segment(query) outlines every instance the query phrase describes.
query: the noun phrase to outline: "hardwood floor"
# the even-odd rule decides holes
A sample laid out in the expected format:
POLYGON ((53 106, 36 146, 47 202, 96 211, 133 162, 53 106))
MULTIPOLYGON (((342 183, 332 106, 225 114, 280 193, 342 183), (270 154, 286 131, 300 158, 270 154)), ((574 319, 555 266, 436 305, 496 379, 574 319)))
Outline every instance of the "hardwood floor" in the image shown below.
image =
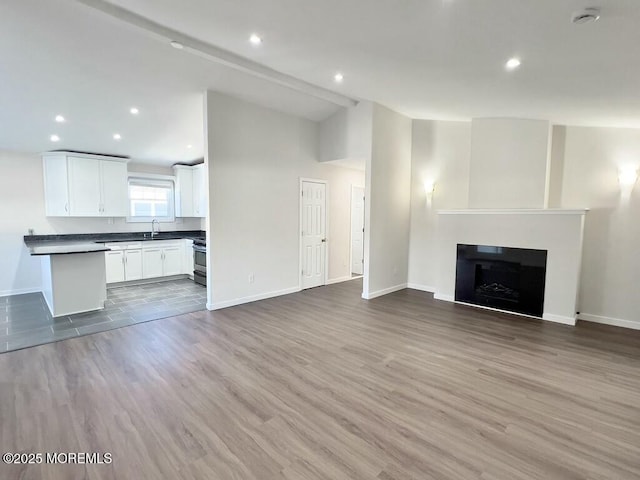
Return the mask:
POLYGON ((569 327, 488 312, 432 300, 431 295, 409 289, 366 302, 360 299, 361 279, 215 312, 198 312, 0 355, 0 451, 5 452, 111 452, 114 461, 107 465, 0 465, 0 479, 346 479, 484 479, 640 479, 640 332, 588 324, 569 327))

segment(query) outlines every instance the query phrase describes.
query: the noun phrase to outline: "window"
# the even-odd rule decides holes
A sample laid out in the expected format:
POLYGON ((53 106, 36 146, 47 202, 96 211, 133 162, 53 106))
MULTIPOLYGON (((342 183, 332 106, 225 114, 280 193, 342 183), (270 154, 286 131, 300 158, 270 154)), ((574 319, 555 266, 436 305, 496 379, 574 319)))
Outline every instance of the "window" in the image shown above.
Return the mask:
POLYGON ((174 203, 174 184, 173 180, 163 178, 147 177, 129 177, 128 185, 129 203, 129 209, 128 222, 150 222, 155 219, 161 222, 171 222, 175 221, 174 203))

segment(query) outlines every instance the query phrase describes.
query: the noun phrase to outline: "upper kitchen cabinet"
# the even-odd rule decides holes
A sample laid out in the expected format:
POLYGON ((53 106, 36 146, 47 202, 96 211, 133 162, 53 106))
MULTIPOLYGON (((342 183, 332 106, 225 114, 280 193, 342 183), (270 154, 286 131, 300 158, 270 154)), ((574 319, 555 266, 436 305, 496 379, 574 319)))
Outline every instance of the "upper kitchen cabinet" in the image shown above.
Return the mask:
POLYGON ((193 191, 194 213, 194 217, 206 217, 207 206, 206 201, 205 171, 204 164, 200 164, 193 167, 193 191))
POLYGON ((46 216, 109 217, 127 217, 128 207, 127 172, 126 160, 96 155, 85 155, 61 152, 43 154, 43 160, 46 216))
POLYGON ((198 217, 205 218, 207 211, 205 173, 204 164, 199 164, 194 166, 182 165, 177 165, 173 167, 176 180, 176 200, 175 204, 177 217, 198 217))

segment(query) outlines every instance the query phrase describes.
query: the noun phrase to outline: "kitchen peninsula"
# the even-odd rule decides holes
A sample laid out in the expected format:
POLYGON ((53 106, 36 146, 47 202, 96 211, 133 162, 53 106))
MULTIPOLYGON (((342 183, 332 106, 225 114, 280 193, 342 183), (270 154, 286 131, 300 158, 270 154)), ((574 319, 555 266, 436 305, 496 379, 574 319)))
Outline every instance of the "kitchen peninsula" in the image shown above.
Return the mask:
POLYGON ((106 270, 103 252, 110 250, 103 245, 89 242, 45 242, 29 244, 25 241, 30 250, 31 255, 41 256, 43 295, 53 317, 103 309, 106 298, 106 270))
MULTIPOLYGON (((102 309, 107 298, 107 265, 105 261, 105 252, 110 252, 118 242, 140 242, 146 244, 161 245, 163 240, 191 240, 204 238, 204 231, 176 231, 174 232, 163 232, 152 236, 147 232, 134 232, 58 235, 32 235, 24 237, 24 242, 32 256, 42 256, 42 275, 43 295, 53 317, 57 317, 102 309)), ((174 273, 183 273, 180 269, 174 273)))

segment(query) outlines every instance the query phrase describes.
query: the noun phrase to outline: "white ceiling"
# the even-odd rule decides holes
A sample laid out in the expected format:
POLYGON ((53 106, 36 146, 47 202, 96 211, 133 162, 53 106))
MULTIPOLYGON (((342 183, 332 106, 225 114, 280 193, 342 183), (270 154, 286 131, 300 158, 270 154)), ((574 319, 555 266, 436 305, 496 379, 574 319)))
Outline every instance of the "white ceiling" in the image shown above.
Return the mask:
MULTIPOLYGON (((550 119, 554 123, 640 127, 640 64, 637 51, 640 44, 640 2, 636 0, 498 0, 486 1, 464 0, 242 0, 111 0, 115 4, 168 27, 313 84, 340 92, 350 97, 376 101, 414 118, 464 119, 491 116, 550 119), (572 12, 586 6, 601 6, 602 18, 594 24, 578 26, 569 23, 572 12), (506 73, 504 64, 512 55, 522 58, 521 69, 506 73), (256 49, 246 40, 253 31, 263 36, 264 44, 256 49), (345 74, 345 82, 336 86, 332 78, 337 69, 345 74)), ((171 162, 202 157, 202 117, 201 92, 210 87, 317 121, 336 110, 334 105, 170 47, 165 42, 79 3, 61 0, 20 0, 0 5, 1 104, 0 147, 24 150, 44 150, 52 147, 47 136, 57 132, 63 139, 56 147, 124 154, 149 161, 171 162), (58 127, 51 118, 59 112, 70 118, 67 124, 58 127), (133 119, 127 109, 135 103, 142 115, 133 119), (124 138, 117 144, 110 136, 117 130, 124 138), (195 145, 193 151, 184 151, 187 143, 195 145)))
POLYGON ((334 105, 176 49, 98 11, 68 0, 20 0, 0 3, 0 137, 0 149, 34 152, 60 149, 129 156, 141 162, 168 165, 179 162, 190 162, 203 157, 203 92, 209 88, 223 91, 271 107, 314 120, 324 119, 338 108, 334 105), (60 125, 53 120, 58 113, 68 120, 60 125), (133 105, 140 109, 139 116, 132 116, 128 111, 133 105), (49 139, 51 134, 59 134, 61 141, 53 144, 49 139), (121 133, 122 140, 114 141, 113 133, 121 133))

